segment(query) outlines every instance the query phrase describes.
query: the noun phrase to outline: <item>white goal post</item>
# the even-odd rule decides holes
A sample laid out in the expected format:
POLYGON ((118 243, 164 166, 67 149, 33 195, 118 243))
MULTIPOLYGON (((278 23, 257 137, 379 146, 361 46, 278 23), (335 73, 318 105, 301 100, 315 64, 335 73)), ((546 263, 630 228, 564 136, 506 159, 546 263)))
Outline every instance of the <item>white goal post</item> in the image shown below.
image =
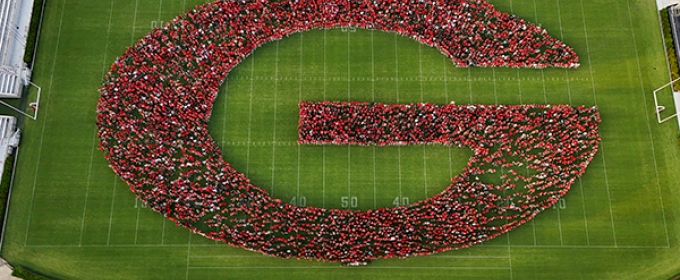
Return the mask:
POLYGON ((661 114, 661 112, 665 110, 665 106, 659 105, 657 95, 658 92, 675 83, 680 80, 680 78, 678 78, 660 87, 653 91, 654 96, 655 110, 655 115, 656 113, 658 123, 662 123, 667 121, 678 115, 678 111, 677 113, 678 108, 676 108, 676 112, 670 116, 666 117, 662 119, 661 114))
POLYGON ((28 83, 32 86, 36 88, 38 90, 37 93, 36 99, 34 102, 30 102, 29 105, 30 108, 34 110, 33 115, 31 115, 1 100, 0 99, 0 104, 4 105, 17 112, 33 120, 37 120, 39 105, 40 101, 41 87, 30 81, 28 83))

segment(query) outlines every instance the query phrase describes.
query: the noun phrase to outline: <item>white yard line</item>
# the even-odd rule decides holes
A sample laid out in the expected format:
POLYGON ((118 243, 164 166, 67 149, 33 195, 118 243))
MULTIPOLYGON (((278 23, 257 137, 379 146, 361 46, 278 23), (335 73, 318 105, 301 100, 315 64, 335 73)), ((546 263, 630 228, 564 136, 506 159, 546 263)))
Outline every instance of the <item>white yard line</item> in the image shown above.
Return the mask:
POLYGON ((572 102, 571 88, 570 85, 569 73, 569 70, 565 69, 566 79, 567 86, 567 90, 569 102, 570 105, 574 104, 572 102))
MULTIPOLYGON (((374 41, 374 31, 372 30, 370 31, 371 37, 371 79, 372 85, 371 89, 372 97, 372 101, 375 102, 375 74, 374 41)), ((372 147, 373 157, 373 184, 374 196, 373 194, 374 209, 377 208, 377 200, 376 177, 376 157, 375 150, 376 148, 374 144, 372 147)))
POLYGON ((115 196, 118 178, 118 176, 115 176, 114 179, 112 191, 112 196, 110 213, 108 231, 107 236, 107 240, 106 244, 109 245, 110 243, 111 234, 112 228, 112 222, 114 210, 115 196))
POLYGON ((398 62, 399 64, 398 53, 398 44, 397 42, 398 38, 396 32, 394 35, 395 59, 395 70, 396 90, 396 103, 399 103, 399 67, 398 62))
MULTIPOLYGON (((511 243, 510 241, 510 237, 511 233, 509 230, 505 235, 507 238, 507 244, 509 247, 511 243)), ((506 191, 504 188, 501 192, 501 195, 504 199, 506 196, 506 191)), ((504 168, 503 166, 500 166, 500 174, 504 174, 505 173, 504 168)))
MULTIPOLYGON (((139 0, 137 0, 135 6, 135 10, 133 18, 132 33, 130 39, 131 45, 134 41, 136 29, 136 21, 137 17, 139 0)), ((137 232, 139 221, 139 209, 138 205, 139 199, 135 197, 135 206, 134 206, 137 210, 136 220, 135 231, 135 237, 134 242, 136 245, 137 237, 137 232)))
MULTIPOLYGON (((135 200, 135 208, 137 209, 136 220, 135 228, 134 241, 135 246, 137 243, 138 235, 139 221, 140 209, 143 207, 137 207, 137 202, 139 202, 139 200, 137 197, 135 200)), ((143 205, 144 203, 142 202, 141 204, 143 205)))
MULTIPOLYGON (((558 13, 558 20, 560 27, 560 37, 564 38, 562 21, 561 17, 560 0, 556 0, 558 13)), ((569 70, 568 69, 564 69, 566 75, 567 91, 569 99, 569 104, 572 105, 571 89, 570 84, 569 74, 569 70)), ((544 81, 544 85, 545 87, 545 83, 544 81)))
MULTIPOLYGON (((300 170, 301 166, 300 162, 301 154, 301 148, 299 144, 297 146, 297 173, 296 196, 296 204, 299 205, 300 189, 300 170)), ((303 37, 304 33, 301 33, 299 39, 300 48, 299 59, 299 74, 300 78, 302 78, 303 73, 302 68, 303 70, 303 37)), ((302 80, 300 79, 298 85, 299 89, 298 94, 298 103, 302 101, 302 80)))
MULTIPOLYGON (((654 164, 656 185, 662 212, 662 215, 664 227, 664 231, 667 245, 671 246, 670 245, 669 235, 668 230, 665 212, 665 208, 663 203, 663 199, 660 187, 660 183, 658 167, 655 150, 654 141, 651 129, 649 115, 646 107, 643 111, 645 112, 646 122, 650 145, 651 145, 652 156, 654 164)), ((638 74, 641 92, 643 99, 643 105, 647 105, 646 93, 645 93, 641 67, 640 62, 636 36, 632 20, 632 16, 630 8, 630 3, 626 2, 628 6, 628 13, 630 26, 633 39, 633 44, 635 49, 636 57, 635 55, 638 70, 638 74)))
POLYGON ((226 138, 227 132, 226 134, 227 129, 227 125, 228 121, 227 120, 226 115, 228 115, 228 99, 229 93, 228 95, 229 87, 229 83, 228 78, 223 82, 224 88, 224 95, 225 93, 224 100, 224 106, 223 106, 225 114, 225 118, 221 121, 223 122, 222 129, 221 134, 222 132, 221 139, 222 143, 226 143, 226 138))
MULTIPOLYGON (((560 245, 562 245, 564 244, 563 240, 563 236, 561 220, 561 210, 559 206, 557 207, 556 208, 557 212, 557 216, 559 233, 560 241, 560 245)), ((558 202, 559 204, 559 201, 558 202)))
POLYGON ((374 52, 375 54, 374 47, 374 30, 370 30, 371 38, 371 78, 372 86, 371 90, 372 96, 372 101, 375 102, 375 63, 374 52))
POLYGON ((376 179, 376 161, 375 146, 372 146, 373 158, 373 184, 374 196, 373 194, 374 209, 377 208, 377 198, 376 179))
POLYGON ((537 245, 537 236, 536 232, 535 219, 532 219, 531 222, 532 222, 533 236, 533 245, 537 245))
POLYGON ((452 167, 453 169, 452 160, 451 151, 451 147, 449 144, 448 148, 448 152, 449 166, 449 179, 452 180, 453 178, 453 172, 452 167))
MULTIPOLYGON (((605 152, 604 141, 601 141, 600 144, 601 148, 599 153, 602 155, 603 168, 605 184, 607 195, 612 228, 612 234, 614 246, 617 246, 617 242, 613 215, 613 211, 611 205, 611 197, 607 173, 605 157, 605 152)), ((589 68, 592 91, 593 93, 595 106, 597 106, 597 98, 596 94, 592 64, 590 56, 588 37, 587 30, 587 25, 585 13, 583 4, 583 0, 580 0, 581 9, 582 13, 582 17, 584 25, 584 32, 586 45, 586 49, 589 68)))
POLYGON ((159 29, 160 28, 162 28, 162 24, 163 25, 161 20, 162 16, 162 10, 163 0, 160 0, 158 12, 159 29))
MULTIPOLYGON (((543 95, 545 104, 548 104, 547 97, 545 81, 545 77, 544 68, 542 68, 540 69, 541 73, 543 86, 543 95)), ((535 20, 536 24, 540 24, 538 22, 538 17, 536 1, 534 0, 533 3, 534 8, 535 20)), ((518 75, 519 75, 519 68, 518 70, 518 75)), ((559 10, 558 8, 558 12, 559 14, 559 10)), ((518 76, 518 80, 519 80, 519 76, 518 76)), ((564 37, 562 36, 561 36, 562 38, 564 37)))
MULTIPOLYGON (((190 269, 191 269, 189 265, 190 265, 191 247, 191 239, 193 235, 192 233, 189 233, 189 239, 187 245, 187 249, 186 268, 186 272, 185 279, 189 280, 189 273, 190 269)), ((214 246, 213 244, 212 246, 214 246)))
MULTIPOLYGON (((443 70, 444 76, 444 89, 445 99, 447 102, 450 101, 448 93, 448 85, 447 60, 446 56, 442 56, 444 71, 443 70)), ((451 146, 447 145, 448 152, 449 168, 449 179, 451 180, 453 177, 453 172, 452 168, 453 168, 452 162, 451 151, 451 146)))
MULTIPOLYGON (((276 142, 276 137, 277 115, 277 101, 278 83, 279 61, 279 42, 278 39, 275 43, 276 48, 275 67, 275 75, 276 79, 274 81, 274 102, 273 100, 274 113, 273 111, 274 116, 273 131, 272 140, 273 144, 272 147, 271 178, 272 176, 271 185, 271 191, 270 195, 274 197, 275 187, 275 170, 276 142)), ((297 197, 296 200, 297 203, 297 197)))
POLYGON ((347 63, 348 61, 347 68, 347 94, 348 100, 346 101, 350 102, 351 100, 351 72, 351 50, 350 33, 352 32, 346 32, 347 36, 347 63))
MULTIPOLYGON (((82 245, 83 237, 84 237, 85 219, 87 211, 87 207, 89 195, 89 188, 91 183, 92 175, 92 169, 94 162, 94 154, 96 149, 97 151, 97 146, 96 142, 97 138, 97 130, 95 129, 92 136, 91 145, 91 150, 90 159, 87 176, 86 183, 85 196, 84 200, 83 213, 81 218, 80 233, 78 245, 82 245)), ((107 37, 105 46, 104 51, 104 55, 102 61, 102 78, 106 70, 105 64, 106 66, 107 55, 111 30, 111 26, 113 11, 113 5, 114 1, 112 0, 110 3, 110 10, 108 26, 107 31, 107 37)))
MULTIPOLYGON (((324 33, 323 62, 323 75, 324 79, 323 86, 323 100, 326 100, 326 82, 325 82, 327 74, 326 57, 327 35, 327 31, 328 30, 324 29, 324 33)), ((322 207, 325 208, 325 173, 326 153, 326 145, 322 145, 322 207)))
POLYGON ((322 156, 321 169, 321 180, 322 178, 321 187, 321 206, 322 208, 326 208, 326 146, 324 145, 321 149, 322 156))
MULTIPOLYGON (((347 63, 348 61, 347 70, 347 97, 348 97, 347 101, 350 102, 351 100, 351 90, 350 86, 351 76, 350 46, 351 46, 350 39, 350 33, 348 30, 347 35, 347 63)), ((347 182, 347 186, 348 196, 350 200, 350 209, 351 207, 351 197, 352 199, 351 192, 351 145, 347 145, 347 177, 348 181, 347 182)))
MULTIPOLYGON (((112 221, 114 209, 116 188, 118 179, 118 178, 117 174, 114 178, 113 186, 112 191, 111 205, 110 212, 109 222, 107 234, 107 245, 110 244, 110 240, 112 227, 112 221)), ((102 67, 103 71, 104 71, 106 63, 106 59, 103 59, 102 63, 102 67)), ((109 28, 107 32, 110 34, 111 20, 112 15, 110 15, 109 28)), ((111 14, 113 11, 113 0, 111 3, 111 14)), ((108 50, 109 43, 107 40, 107 48, 108 50)), ((105 53, 105 58, 106 56, 106 51, 105 53)))
MULTIPOLYGON (((495 67, 492 67, 492 71, 493 89, 494 95, 495 105, 498 105, 498 98, 497 89, 496 78, 495 67)), ((520 98, 520 104, 521 102, 521 96, 520 98)))
POLYGON ((548 104, 547 96, 547 92, 545 80, 545 75, 544 71, 545 71, 542 67, 541 72, 542 79, 543 91, 543 95, 545 104, 548 104))
POLYGON ((300 195, 300 170, 301 162, 300 164, 301 153, 301 149, 299 144, 297 147, 297 175, 296 194, 295 200, 296 202, 296 206, 300 205, 299 199, 300 195))
POLYGON ((521 82, 520 77, 520 73, 519 69, 516 70, 517 76, 517 82, 519 97, 520 104, 524 104, 523 101, 522 97, 521 82))
POLYGON ((167 219, 162 219, 162 229, 161 240, 161 244, 164 244, 164 240, 166 224, 166 220, 169 220, 167 219))
MULTIPOLYGON (((547 90, 545 86, 545 71, 542 67, 541 70, 541 81, 543 84, 543 102, 548 105, 548 97, 547 90)), ((536 219, 531 219, 531 225, 534 235, 534 245, 536 245, 536 219)), ((538 11, 536 8, 536 0, 534 0, 534 17, 536 20, 536 24, 538 24, 538 11)), ((529 167, 528 163, 525 167, 527 171, 527 177, 529 174, 529 167)))
POLYGON ((422 145, 423 157, 423 163, 424 183, 424 189, 425 195, 424 199, 425 199, 429 198, 428 191, 428 184, 427 179, 428 181, 427 174, 427 156, 426 152, 425 145, 422 145))
MULTIPOLYGON (((564 243, 562 236, 562 213, 560 207, 555 207, 555 210, 557 210, 557 226, 560 232, 560 245, 563 245, 564 243)), ((560 37, 564 39, 564 29, 562 26, 562 13, 560 9, 560 0, 555 0, 556 3, 557 1, 557 21, 559 22, 560 26, 560 37)), ((569 82, 569 70, 564 68, 564 72, 567 76, 567 92, 569 96, 569 105, 571 105, 571 88, 569 82)), ((559 200, 556 204, 556 205, 559 204, 559 200)))
MULTIPOLYGON (((396 100, 398 104, 399 102, 399 67, 398 62, 399 64, 398 55, 398 45, 397 40, 398 38, 396 32, 394 36, 395 58, 395 66, 396 88, 396 100)), ((402 198, 402 180, 401 161, 401 157, 400 146, 397 146, 398 156, 398 181, 399 197, 400 201, 402 198)))
POLYGON ((474 102, 473 98, 472 97, 472 73, 470 69, 470 67, 468 67, 468 92, 470 92, 470 104, 473 104, 474 102))
POLYGON ((347 145, 347 191, 348 193, 347 194, 351 201, 351 145, 347 145))
MULTIPOLYGON (((252 121, 252 109, 254 84, 254 80, 250 80, 249 100, 248 126, 247 133, 247 140, 250 144, 251 141, 252 121)), ((250 149, 250 145, 248 145, 246 151, 247 151, 246 160, 246 178, 249 174, 249 169, 250 149)), ((251 77, 255 76, 254 75, 255 56, 255 52, 252 52, 251 73, 251 77)))
POLYGON ((362 266, 349 268, 341 266, 251 266, 229 267, 221 267, 217 266, 209 267, 188 267, 188 269, 212 269, 210 270, 219 269, 423 269, 425 270, 430 269, 453 270, 506 270, 512 268, 506 267, 449 267, 451 266, 443 267, 426 266, 420 267, 396 266, 382 267, 374 266, 368 265, 370 266, 362 266))
MULTIPOLYGON (((418 55, 419 65, 419 69, 420 101, 424 103, 423 80, 422 57, 422 44, 418 44, 418 55)), ((426 152, 425 145, 422 145, 423 157, 424 189, 425 195, 425 199, 429 198, 428 194, 427 171, 427 162, 426 158, 427 158, 426 152)), ((403 204, 403 198, 400 198, 401 202, 400 205, 403 204)))
POLYGON ((420 96, 420 101, 423 102, 424 102, 423 89, 423 79, 422 58, 422 44, 418 44, 418 48, 419 76, 420 96))
POLYGON ((402 198, 402 178, 401 159, 401 154, 400 150, 401 146, 397 146, 398 156, 398 181, 399 197, 400 201, 402 198))
MULTIPOLYGON (((24 244, 25 247, 27 244, 34 201, 38 175, 39 174, 40 160, 42 152, 46 125, 48 118, 48 114, 49 106, 44 106, 42 121, 42 125, 36 163, 34 178, 33 182, 31 198, 28 211, 24 244)), ((64 0, 62 4, 59 25, 57 36, 57 40, 55 44, 55 49, 52 63, 52 67, 49 82, 46 93, 46 104, 50 104, 51 95, 54 76, 58 54, 64 15, 66 1, 64 0)))
POLYGON ((584 220, 585 229, 587 245, 590 245, 589 235, 587 219, 587 214, 586 210, 584 194, 582 182, 581 178, 578 179, 579 183, 580 193, 581 197, 582 205, 584 220))
POLYGON ((443 79, 444 87, 445 100, 448 102, 452 100, 449 100, 448 89, 448 82, 447 63, 446 56, 442 56, 443 65, 444 71, 443 70, 444 75, 443 79))
POLYGON ((510 241, 510 235, 508 234, 506 234, 507 238, 507 243, 508 241, 507 247, 508 257, 509 268, 510 278, 511 280, 513 279, 512 262, 511 246, 510 241))
MULTIPOLYGON (((535 219, 531 219, 532 230, 533 234, 533 245, 537 245, 537 236, 536 232, 535 219)), ((529 176, 529 172, 528 169, 529 163, 528 165, 525 161, 525 176, 529 176)))
MULTIPOLYGON (((582 183, 581 178, 578 178, 580 195, 582 205, 584 222, 586 237, 587 244, 590 245, 590 243, 587 222, 587 215, 584 196, 582 183)), ((567 90, 569 101, 569 106, 573 106, 572 100, 570 83, 569 74, 569 70, 565 69, 566 78, 567 90)), ((558 20, 560 27, 560 35, 562 38, 564 37, 563 32, 562 20, 561 19, 560 0, 556 0, 558 13, 558 20)), ((544 85, 545 87, 545 82, 544 85)))
MULTIPOLYGON (((519 104, 524 104, 524 102, 522 102, 522 86, 520 83, 519 68, 515 69, 517 72, 517 89, 519 93, 519 104)), ((510 0, 510 13, 514 14, 515 13, 512 9, 512 0, 510 0)), ((510 275, 510 278, 512 278, 512 275, 510 275)))

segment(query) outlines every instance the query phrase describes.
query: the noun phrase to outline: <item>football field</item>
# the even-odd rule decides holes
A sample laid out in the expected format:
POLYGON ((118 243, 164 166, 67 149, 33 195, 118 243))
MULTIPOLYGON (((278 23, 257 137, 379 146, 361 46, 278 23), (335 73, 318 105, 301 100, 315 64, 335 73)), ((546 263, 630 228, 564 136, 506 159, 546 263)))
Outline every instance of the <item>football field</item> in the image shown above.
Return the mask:
MULTIPOLYGON (((334 263, 275 258, 229 246, 194 234, 145 207, 109 167, 99 146, 94 117, 99 87, 112 62, 143 35, 203 1, 193 0, 52 0, 47 6, 32 80, 43 88, 38 121, 25 121, 1 256, 10 263, 59 279, 445 279, 667 279, 680 272, 680 192, 680 144, 677 120, 657 125, 652 91, 670 80, 654 0, 489 0, 498 9, 539 25, 577 51, 581 66, 576 69, 457 68, 439 51, 393 33, 349 28, 309 31, 269 43, 256 50, 229 74, 213 107, 210 130, 226 161, 276 198, 295 205, 366 210, 414 203, 443 191, 468 162, 472 150, 436 145, 376 147, 321 145, 297 145, 298 101, 356 101, 389 103, 482 104, 556 104, 599 106, 601 146, 585 173, 552 209, 547 209, 531 221, 506 234, 469 248, 407 259, 379 259, 364 267, 344 267, 334 263)), ((659 98, 666 111, 675 111, 668 91, 659 98)))

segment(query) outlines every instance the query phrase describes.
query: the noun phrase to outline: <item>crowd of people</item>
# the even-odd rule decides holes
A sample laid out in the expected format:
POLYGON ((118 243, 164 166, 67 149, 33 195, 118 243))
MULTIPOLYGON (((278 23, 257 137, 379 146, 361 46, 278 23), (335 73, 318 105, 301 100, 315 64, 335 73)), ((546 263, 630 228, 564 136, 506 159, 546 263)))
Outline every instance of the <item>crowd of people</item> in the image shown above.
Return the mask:
POLYGON ((312 143, 388 144, 436 142, 471 147, 475 152, 467 167, 444 192, 408 206, 359 211, 293 206, 271 197, 222 159, 221 152, 207 131, 213 101, 226 74, 259 45, 308 29, 350 26, 397 32, 439 49, 459 66, 576 67, 579 60, 569 47, 549 36, 541 29, 513 16, 499 12, 482 0, 432 1, 428 0, 344 1, 339 0, 275 1, 251 1, 220 1, 199 6, 148 34, 116 60, 104 80, 97 109, 100 146, 113 169, 147 205, 178 224, 206 237, 274 256, 362 264, 375 258, 404 257, 470 246, 508 231, 555 202, 584 170, 596 150, 598 114, 594 108, 573 108, 565 106, 488 106, 380 105, 327 103, 302 105, 301 141, 312 143), (349 123, 335 128, 324 127, 324 120, 343 115, 342 108, 362 109, 363 126, 349 123), (479 177, 502 167, 509 170, 523 163, 534 173, 502 172, 502 185, 489 184, 479 177), (374 120, 373 112, 390 109, 406 114, 374 120), (525 182, 527 191, 509 198, 504 192, 520 184, 518 180, 525 182), (411 127, 390 123, 405 116, 418 120, 411 127), (424 123, 430 123, 442 130, 431 137, 424 123))

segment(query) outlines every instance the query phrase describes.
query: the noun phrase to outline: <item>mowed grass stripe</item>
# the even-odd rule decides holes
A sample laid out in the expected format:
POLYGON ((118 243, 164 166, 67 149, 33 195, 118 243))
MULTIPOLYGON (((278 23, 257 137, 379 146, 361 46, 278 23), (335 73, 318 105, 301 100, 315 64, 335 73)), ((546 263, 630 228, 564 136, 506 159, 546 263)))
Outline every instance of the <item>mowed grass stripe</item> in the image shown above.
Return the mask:
MULTIPOLYGON (((666 238, 666 245, 670 247, 670 238, 669 234, 665 208, 662 196, 660 190, 659 169, 658 167, 656 147, 655 146, 650 123, 651 119, 648 111, 645 111, 645 118, 647 121, 647 127, 650 143, 652 156, 652 160, 654 167, 654 174, 657 193, 659 197, 659 203, 661 207, 661 216, 664 228, 664 234, 666 238)), ((640 62, 640 58, 636 58, 636 62, 638 70, 638 76, 641 88, 641 94, 643 98, 643 104, 652 104, 646 97, 646 92, 642 75, 643 67, 640 62)), ((636 32, 633 23, 631 8, 630 3, 628 3, 628 9, 629 17, 633 39, 636 41, 638 36, 646 37, 652 39, 650 35, 643 35, 645 32, 636 32), (635 35, 640 33, 641 35, 635 35)), ((637 57, 640 53, 636 42, 635 43, 635 53, 637 57)), ((656 68, 650 69, 649 64, 644 67, 648 70, 656 70, 656 68)), ((676 109, 674 105, 670 108, 676 109)))
MULTIPOLYGON (((94 202, 94 207, 90 205, 90 212, 87 211, 90 186, 97 183, 92 181, 92 174, 93 164, 97 142, 96 133, 92 133, 91 158, 89 168, 87 174, 87 181, 85 195, 85 203, 83 207, 83 212, 81 226, 81 231, 78 244, 83 244, 84 236, 88 233, 88 240, 84 241, 89 244, 96 242, 100 242, 103 244, 108 233, 108 229, 100 225, 90 233, 90 229, 85 227, 86 220, 91 224, 108 224, 106 213, 105 209, 109 208, 106 204, 111 200, 108 196, 109 192, 104 188, 96 188, 95 195, 90 204, 94 202)), ((111 35, 114 1, 110 1, 108 24, 106 26, 106 44, 103 50, 104 55, 101 60, 102 62, 102 79, 106 71, 106 62, 110 36, 111 35)), ((104 175, 102 179, 107 178, 104 175)))
MULTIPOLYGON (((612 189, 612 213, 616 218, 613 217, 612 226, 613 228, 616 221, 619 221, 623 218, 619 218, 619 216, 624 216, 622 223, 638 223, 643 222, 642 220, 638 221, 631 221, 629 217, 636 217, 629 215, 615 215, 619 212, 615 210, 628 208, 629 205, 624 204, 622 205, 615 202, 617 193, 616 189, 612 189)), ((623 182, 617 182, 617 180, 623 179, 620 175, 626 171, 620 170, 620 171, 615 168, 610 168, 610 174, 611 181, 610 185, 615 186, 640 186, 634 182, 644 177, 626 178, 629 184, 623 184, 623 182)), ((625 115, 629 115, 626 111, 633 110, 637 104, 641 104, 638 102, 627 102, 628 104, 632 104, 634 105, 622 106, 618 107, 610 112, 603 112, 603 114, 611 114, 609 115, 619 114, 619 117, 613 117, 614 120, 621 119, 625 115)), ((628 150, 619 148, 616 146, 626 143, 626 141, 616 141, 612 143, 613 151, 624 152, 624 150, 627 155, 621 155, 613 158, 620 159, 627 157, 632 158, 636 156, 630 153, 639 152, 637 151, 644 152, 639 149, 634 149, 628 150)), ((630 60, 622 60, 621 62, 627 62, 625 68, 620 69, 622 70, 626 69, 629 71, 619 71, 612 75, 618 74, 628 76, 625 78, 621 77, 622 80, 628 81, 632 71, 631 66, 630 60)), ((626 164, 620 164, 616 163, 608 165, 611 166, 618 167, 621 166, 626 166, 626 164)), ((632 98, 631 94, 626 96, 617 96, 617 98, 632 98)), ((640 234, 643 229, 637 229, 639 230, 633 230, 637 233, 640 234)), ((627 129, 636 130, 636 127, 632 127, 628 126, 627 129)), ((607 136, 607 131, 603 131, 603 137, 607 136)), ((603 91, 597 91, 597 94, 594 90, 594 93, 599 95, 603 91)), ((604 91, 605 96, 612 91, 604 91)), ((630 48, 621 48, 621 50, 630 50, 630 48)), ((624 35, 617 38, 626 39, 624 35)), ((649 214, 649 210, 642 210, 649 214)), ((624 192, 630 192, 625 190, 621 190, 624 192)), ((624 86, 629 87, 624 85, 627 82, 623 82, 624 86)), ((632 163, 628 163, 629 167, 632 163)), ((658 209, 658 205, 654 208, 658 209)), ((650 193, 648 192, 644 192, 645 194, 650 193)), ((641 218, 643 217, 637 216, 641 218)))
MULTIPOLYGON (((34 206, 34 200, 36 192, 36 187, 38 180, 38 173, 40 165, 40 159, 42 155, 42 151, 44 140, 44 136, 46 123, 43 119, 40 123, 40 128, 37 126, 33 127, 41 132, 35 134, 40 135, 39 140, 37 143, 37 154, 34 161, 31 161, 31 166, 35 161, 35 171, 32 171, 33 177, 28 180, 33 182, 29 183, 31 187, 30 202, 28 206, 26 218, 26 230, 23 243, 25 246, 28 242, 29 230, 31 223, 31 216, 34 206)), ((48 88, 51 91, 53 83, 54 72, 57 61, 57 55, 63 20, 65 2, 62 2, 60 11, 60 15, 57 19, 57 24, 52 26, 57 29, 57 34, 56 39, 53 58, 51 66, 50 81, 48 88)), ((45 94, 47 106, 43 109, 46 116, 49 111, 49 103, 51 94, 49 91, 45 94)), ((34 157, 31 157, 29 152, 29 158, 34 159, 34 157)))

